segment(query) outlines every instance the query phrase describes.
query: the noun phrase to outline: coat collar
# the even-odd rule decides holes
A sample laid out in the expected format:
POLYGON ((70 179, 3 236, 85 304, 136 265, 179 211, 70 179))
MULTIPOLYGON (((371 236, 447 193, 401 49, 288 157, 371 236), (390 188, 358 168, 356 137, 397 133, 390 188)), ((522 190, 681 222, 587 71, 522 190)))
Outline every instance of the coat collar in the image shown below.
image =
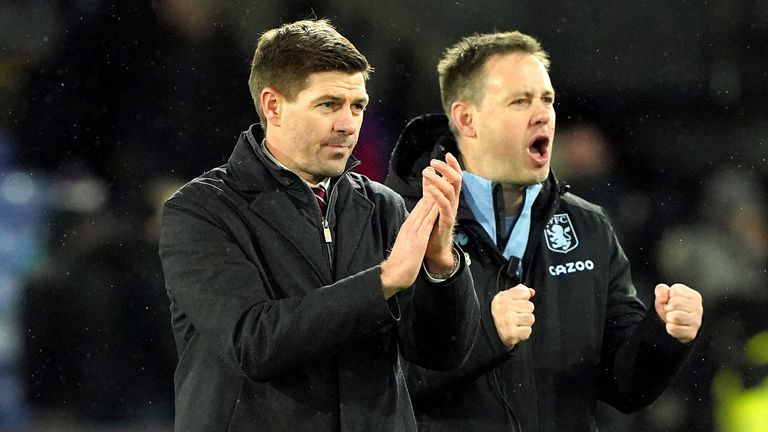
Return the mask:
MULTIPOLYGON (((444 159, 446 152, 450 151, 458 158, 460 165, 464 168, 463 161, 453 134, 450 129, 448 118, 442 114, 426 114, 413 119, 408 123, 398 139, 392 154, 386 184, 403 196, 414 201, 421 197, 421 170, 429 164, 429 160, 433 158, 444 159)), ((550 173, 543 185, 543 189, 534 203, 532 214, 533 222, 546 222, 555 210, 562 194, 568 190, 568 186, 559 182, 551 169, 550 173)), ((458 214, 458 219, 473 220, 473 215, 462 194, 458 214)))
POLYGON ((334 268, 332 272, 325 257, 325 245, 323 240, 320 214, 315 212, 314 196, 307 185, 295 174, 278 166, 265 155, 261 146, 261 128, 254 124, 246 131, 242 132, 227 165, 228 170, 240 192, 251 200, 250 208, 261 220, 283 234, 288 242, 294 246, 310 265, 323 283, 328 284, 346 275, 354 260, 361 241, 365 241, 364 231, 370 226, 374 208, 373 203, 356 190, 360 187, 347 174, 361 162, 351 157, 343 174, 332 179, 329 194, 329 211, 327 219, 333 232, 334 268), (344 205, 334 205, 338 201, 344 205))
MULTIPOLYGON (((228 170, 236 181, 237 188, 242 191, 264 191, 273 188, 272 182, 276 181, 281 186, 293 190, 302 190, 302 180, 295 174, 278 166, 265 155, 261 145, 263 138, 263 133, 258 123, 250 126, 248 130, 242 132, 228 161, 228 170)), ((344 172, 340 177, 359 165, 360 161, 352 155, 348 160, 344 172)), ((334 178, 331 183, 335 183, 338 178, 334 178)))

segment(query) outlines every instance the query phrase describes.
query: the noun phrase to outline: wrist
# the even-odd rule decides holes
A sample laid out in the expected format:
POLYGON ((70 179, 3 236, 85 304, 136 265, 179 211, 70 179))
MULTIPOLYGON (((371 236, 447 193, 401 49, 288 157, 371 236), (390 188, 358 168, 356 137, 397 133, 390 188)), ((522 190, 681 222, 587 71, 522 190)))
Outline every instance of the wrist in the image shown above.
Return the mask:
POLYGON ((435 262, 435 260, 425 259, 425 269, 427 273, 431 278, 444 280, 447 279, 457 271, 460 263, 458 252, 455 248, 450 248, 450 258, 440 260, 440 262, 435 262))
POLYGON ((391 269, 386 260, 379 266, 380 272, 380 277, 383 291, 385 299, 388 299, 402 289, 402 287, 399 287, 395 279, 391 269))

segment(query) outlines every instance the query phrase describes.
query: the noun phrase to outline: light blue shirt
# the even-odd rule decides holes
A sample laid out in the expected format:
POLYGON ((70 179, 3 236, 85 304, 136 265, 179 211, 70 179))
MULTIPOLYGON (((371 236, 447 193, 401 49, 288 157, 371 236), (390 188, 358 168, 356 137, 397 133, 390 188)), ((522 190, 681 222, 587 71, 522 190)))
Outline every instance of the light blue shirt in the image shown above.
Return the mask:
MULTIPOLYGON (((476 220, 493 240, 497 239, 497 224, 495 218, 493 198, 493 184, 490 180, 463 170, 462 192, 476 220)), ((526 186, 522 210, 513 225, 512 231, 502 252, 503 256, 508 259, 513 256, 521 260, 525 252, 530 232, 532 205, 543 187, 542 183, 526 186)))

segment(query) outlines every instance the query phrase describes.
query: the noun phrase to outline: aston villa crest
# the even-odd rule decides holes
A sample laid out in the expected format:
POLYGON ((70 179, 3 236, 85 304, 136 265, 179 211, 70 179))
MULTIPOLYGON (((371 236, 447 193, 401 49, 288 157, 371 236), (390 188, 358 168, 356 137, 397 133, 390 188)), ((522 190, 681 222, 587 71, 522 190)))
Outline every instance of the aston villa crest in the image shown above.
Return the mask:
POLYGON ((568 214, 556 214, 549 221, 545 229, 545 235, 547 247, 553 252, 564 253, 570 252, 578 246, 578 239, 568 214))

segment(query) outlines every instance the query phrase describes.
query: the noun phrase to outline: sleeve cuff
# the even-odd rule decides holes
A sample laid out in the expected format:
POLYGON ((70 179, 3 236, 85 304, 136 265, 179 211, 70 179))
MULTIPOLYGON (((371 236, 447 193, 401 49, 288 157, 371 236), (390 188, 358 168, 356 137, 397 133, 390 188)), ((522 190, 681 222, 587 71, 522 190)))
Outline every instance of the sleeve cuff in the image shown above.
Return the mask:
POLYGON ((454 263, 453 268, 449 274, 443 275, 434 275, 430 273, 427 269, 426 264, 422 261, 422 267, 426 278, 430 283, 437 284, 442 283, 450 279, 456 275, 461 267, 461 253, 456 246, 453 246, 452 251, 454 259, 454 263))

